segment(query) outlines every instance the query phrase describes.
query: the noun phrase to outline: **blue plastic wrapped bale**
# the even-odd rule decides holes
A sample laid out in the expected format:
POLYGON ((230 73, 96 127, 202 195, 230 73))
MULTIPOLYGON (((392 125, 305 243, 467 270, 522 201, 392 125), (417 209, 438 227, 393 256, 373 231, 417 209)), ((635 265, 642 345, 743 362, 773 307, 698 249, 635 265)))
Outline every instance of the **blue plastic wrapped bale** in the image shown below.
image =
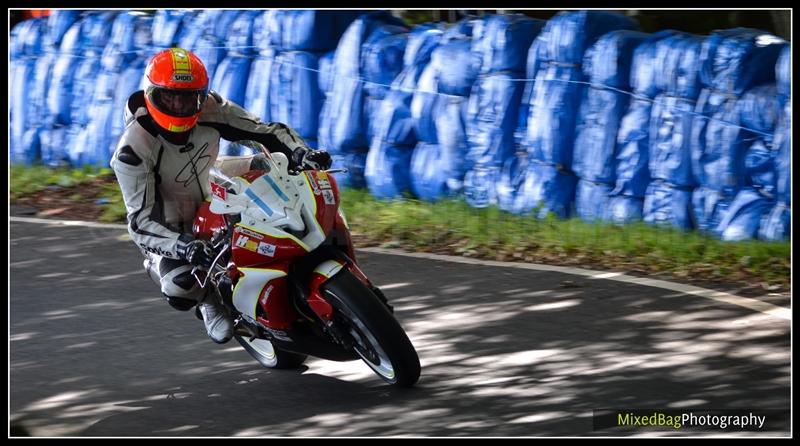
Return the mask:
POLYGON ((27 96, 27 105, 31 114, 30 116, 35 116, 37 120, 37 125, 47 125, 51 124, 47 106, 47 99, 48 91, 52 82, 52 72, 58 55, 52 53, 43 55, 36 60, 33 82, 29 84, 28 89, 25 93, 27 96))
POLYGON ((262 12, 251 10, 242 11, 232 23, 225 43, 230 55, 252 56, 258 52, 253 40, 253 29, 256 24, 256 20, 262 12))
MULTIPOLYGON (((134 60, 140 57, 148 51, 145 50, 152 44, 151 33, 152 17, 129 13, 120 13, 113 22, 111 37, 103 52, 101 60, 103 69, 110 72, 119 72, 134 60)), ((208 69, 208 63, 205 58, 201 58, 204 62, 208 69)))
POLYGON ((189 11, 183 10, 173 10, 163 9, 156 11, 152 24, 153 44, 156 48, 169 48, 177 45, 180 40, 181 34, 183 30, 184 18, 189 11))
POLYGON ((481 39, 473 41, 472 50, 478 54, 482 61, 480 73, 485 74, 507 71, 522 72, 526 69, 526 59, 530 46, 545 24, 543 20, 532 19, 520 14, 511 15, 492 15, 486 21, 484 33, 481 39))
POLYGON ((333 89, 334 79, 334 72, 333 59, 336 51, 331 51, 321 55, 319 58, 319 88, 327 97, 333 89))
POLYGON ((530 104, 526 136, 522 142, 522 147, 526 149, 533 160, 558 165, 565 169, 570 169, 572 164, 576 121, 580 104, 585 94, 585 86, 577 82, 585 81, 584 75, 578 68, 549 65, 542 68, 536 77, 532 100, 530 104))
POLYGON ((652 107, 652 103, 646 100, 634 99, 629 104, 628 110, 621 120, 617 134, 614 177, 616 176, 615 193, 630 197, 643 197, 650 182, 650 174, 648 166, 649 158, 649 129, 652 107))
POLYGON ((416 135, 419 140, 435 144, 438 140, 434 118, 436 108, 439 100, 438 89, 438 71, 436 66, 431 61, 422 72, 418 81, 416 90, 413 95, 410 106, 411 115, 414 125, 416 135))
POLYGON ((542 42, 540 56, 545 60, 577 65, 582 63, 585 51, 601 36, 614 30, 638 30, 639 26, 634 19, 615 12, 593 11, 575 11, 571 12, 562 12, 547 21, 546 25, 537 38, 542 42))
POLYGON ((70 105, 71 111, 71 122, 80 125, 86 125, 89 121, 90 117, 88 113, 89 106, 94 96, 94 90, 97 84, 97 78, 101 68, 100 60, 96 58, 86 58, 80 60, 76 70, 72 92, 73 98, 70 105))
MULTIPOLYGON (((210 81, 214 80, 217 74, 218 68, 225 59, 227 54, 227 51, 224 46, 223 42, 216 40, 216 38, 205 34, 197 43, 198 46, 194 52, 196 56, 202 60, 207 71, 210 81)), ((215 88, 212 82, 211 89, 215 88)))
POLYGON ((775 157, 777 152, 766 145, 764 140, 758 139, 748 148, 745 157, 746 184, 751 185, 764 195, 774 200, 776 196, 777 180, 776 176, 775 157))
POLYGON ((739 95, 750 88, 775 81, 775 71, 766 67, 774 67, 783 48, 786 44, 785 40, 761 30, 745 28, 733 28, 714 32, 706 38, 703 44, 701 61, 702 61, 701 79, 704 85, 717 91, 739 95))
POLYGON ((594 222, 603 220, 608 209, 610 200, 610 196, 613 186, 610 184, 580 179, 577 184, 575 196, 575 201, 576 215, 583 220, 589 222, 594 222))
POLYGON ((644 198, 643 211, 644 221, 650 224, 670 226, 688 230, 693 228, 690 209, 692 198, 692 193, 691 189, 679 188, 657 180, 649 185, 644 198))
POLYGON ((435 201, 448 197, 454 196, 463 189, 465 171, 462 153, 455 152, 448 148, 443 148, 436 144, 419 142, 412 153, 410 172, 411 187, 414 194, 421 199, 429 201, 435 201))
POLYGON ((695 227, 700 231, 710 233, 714 233, 719 226, 732 202, 736 194, 727 193, 710 188, 701 186, 693 190, 691 199, 692 217, 695 227))
MULTIPOLYGON (((371 115, 370 124, 374 136, 380 142, 413 147, 418 140, 414 130, 415 122, 411 112, 411 103, 420 77, 430 58, 432 52, 442 34, 440 30, 429 26, 419 26, 412 31, 404 58, 405 67, 392 83, 391 88, 386 97, 378 104, 377 113, 371 115)), ((432 126, 432 116, 429 120, 432 126)), ((375 143, 374 137, 371 141, 375 143)))
POLYGON ((453 40, 445 44, 438 46, 434 51, 431 57, 431 64, 435 67, 438 86, 438 92, 449 95, 469 96, 473 85, 479 75, 481 64, 480 55, 471 51, 471 40, 453 40))
POLYGON ((649 35, 640 32, 624 30, 617 30, 604 35, 586 51, 582 69, 593 85, 601 85, 630 91, 630 76, 632 69, 633 52, 649 35))
POLYGON ((483 208, 497 204, 497 194, 496 189, 500 173, 500 169, 496 167, 486 167, 476 166, 471 169, 466 171, 463 184, 464 198, 467 204, 475 208, 483 208))
POLYGON ((79 130, 77 137, 68 138, 68 150, 71 163, 76 166, 89 165, 108 166, 112 155, 116 147, 121 131, 112 136, 114 129, 114 121, 124 121, 122 110, 116 106, 112 100, 102 100, 93 103, 90 110, 92 118, 88 125, 79 130))
POLYGON ((692 171, 690 143, 695 101, 666 95, 660 95, 655 98, 651 113, 649 136, 650 141, 649 158, 649 164, 650 176, 654 179, 661 179, 671 184, 683 187, 693 187, 696 183, 692 171))
POLYGON ((776 76, 777 90, 781 103, 785 105, 788 101, 791 91, 791 45, 785 45, 776 64, 776 76))
POLYGON ((473 36, 473 31, 477 24, 484 23, 489 18, 486 16, 479 17, 467 17, 455 23, 449 24, 444 24, 447 26, 442 37, 442 44, 452 40, 465 39, 471 39, 473 36))
POLYGON ((380 98, 374 98, 370 96, 366 96, 364 99, 362 114, 364 121, 363 127, 367 129, 366 136, 367 141, 372 141, 377 136, 379 122, 379 116, 382 104, 384 100, 380 98))
POLYGON ((440 43, 444 32, 438 27, 431 24, 422 24, 416 26, 411 30, 404 54, 403 59, 404 67, 418 66, 428 64, 431 58, 433 52, 440 43))
POLYGON ((658 58, 659 41, 679 33, 673 30, 663 30, 650 35, 635 48, 632 56, 630 78, 630 84, 633 92, 639 95, 643 95, 652 98, 663 91, 659 89, 661 72, 659 72, 660 62, 658 58))
POLYGON ((46 42, 47 46, 60 46, 62 39, 68 30, 79 18, 82 12, 78 10, 53 10, 48 17, 47 21, 46 42))
POLYGON ((41 146, 42 163, 46 166, 51 167, 63 167, 71 164, 68 152, 67 139, 67 127, 60 126, 49 128, 42 128, 38 135, 41 146))
POLYGON ((753 239, 757 237, 762 219, 769 214, 775 203, 751 188, 745 188, 740 191, 732 202, 715 232, 719 234, 724 241, 740 241, 753 239))
POLYGON ((321 116, 319 132, 320 145, 327 148, 334 153, 352 152, 357 148, 367 148, 369 144, 367 121, 364 110, 365 88, 361 81, 362 45, 376 29, 390 27, 403 27, 403 22, 384 11, 364 14, 352 23, 347 29, 340 40, 334 58, 334 87, 325 102, 321 116))
POLYGON ((576 131, 572 169, 580 178, 597 182, 614 183, 616 179, 616 161, 617 137, 621 122, 629 101, 629 95, 620 92, 591 87, 587 91, 586 98, 580 107, 576 131))
POLYGON ((457 96, 443 96, 437 101, 434 120, 437 131, 437 138, 438 144, 443 153, 453 154, 464 159, 464 169, 468 169, 472 168, 472 162, 468 155, 468 146, 465 125, 465 116, 469 98, 457 96))
POLYGON ((273 53, 268 53, 262 52, 253 61, 251 65, 247 85, 245 99, 243 106, 247 110, 260 118, 264 122, 268 122, 272 120, 271 115, 271 109, 270 96, 273 89, 271 82, 273 61, 275 57, 273 53))
POLYGON ((354 11, 282 10, 271 10, 265 17, 265 26, 269 31, 271 45, 281 51, 295 51, 324 52, 334 49, 342 34, 349 23, 356 19, 359 13, 354 11))
POLYGON ((65 34, 62 39, 59 49, 60 55, 77 54, 82 53, 87 42, 83 37, 82 33, 85 21, 87 20, 85 16, 82 16, 79 20, 74 23, 65 34))
POLYGON ((539 55, 539 48, 542 44, 535 38, 528 51, 526 64, 525 79, 524 86, 518 114, 517 126, 514 132, 514 141, 517 148, 521 147, 527 132, 527 122, 530 111, 530 106, 533 101, 535 81, 536 77, 543 66, 544 62, 539 55))
POLYGON ((124 115, 122 111, 126 107, 129 97, 136 91, 141 89, 139 84, 144 77, 144 72, 146 65, 150 60, 146 57, 142 57, 134 61, 123 70, 117 79, 113 97, 113 111, 111 117, 107 144, 110 144, 109 156, 113 153, 116 147, 117 140, 121 135, 125 128, 124 115))
POLYGON ((345 78, 335 82, 333 90, 325 101, 320 117, 320 126, 318 132, 320 145, 333 153, 347 153, 368 145, 364 115, 364 94, 363 85, 359 80, 345 78))
POLYGON ((764 240, 777 241, 789 239, 791 231, 791 211, 789 207, 783 203, 777 203, 762 219, 759 227, 758 238, 764 240))
POLYGON ((776 189, 778 201, 789 206, 791 202, 791 126, 788 114, 779 122, 775 135, 774 147, 777 151, 775 158, 776 182, 776 189))
POLYGON ((482 75, 475 84, 468 102, 465 122, 469 148, 468 157, 469 163, 490 167, 499 167, 515 152, 514 131, 518 122, 519 105, 521 100, 524 87, 523 83, 512 81, 518 76, 513 73, 496 73, 488 75, 482 75))
POLYGON ((703 37, 682 33, 678 33, 658 41, 656 45, 656 75, 657 87, 666 94, 687 99, 697 99, 702 87, 700 75, 702 64, 702 49, 704 41, 703 37))
POLYGON ((108 43, 111 36, 112 28, 118 12, 107 11, 103 12, 90 12, 83 22, 82 37, 85 41, 84 45, 84 49, 87 55, 93 56, 101 53, 108 43))
POLYGON ((213 81, 210 86, 214 90, 218 92, 221 96, 241 106, 244 102, 245 96, 252 58, 239 56, 229 56, 221 61, 215 73, 213 81))
POLYGON ((284 123, 291 127, 304 139, 316 139, 319 125, 319 117, 324 98, 319 88, 318 75, 318 59, 316 55, 306 52, 293 51, 279 53, 272 64, 269 85, 270 120, 284 123))
POLYGON ((551 213, 560 218, 567 218, 572 216, 577 178, 571 173, 550 164, 542 164, 534 160, 530 164, 521 190, 519 194, 523 197, 520 209, 522 213, 531 213, 538 218, 544 218, 551 213))
POLYGON ((520 192, 524 184, 529 164, 527 152, 517 152, 512 156, 505 160, 499 174, 495 189, 498 207, 503 210, 512 213, 519 214, 523 212, 524 204, 524 197, 521 196, 520 192))
POLYGON ((414 124, 409 107, 410 101, 410 95, 400 91, 392 90, 384 100, 380 101, 378 110, 372 121, 375 129, 375 137, 372 139, 371 148, 375 147, 376 143, 388 143, 394 145, 408 146, 412 147, 416 144, 417 140, 414 130, 414 124))
POLYGON ((376 31, 375 39, 402 32, 408 32, 408 29, 401 20, 393 16, 387 11, 377 11, 362 15, 350 24, 340 39, 336 49, 334 64, 337 78, 348 76, 359 77, 363 66, 362 61, 363 47, 376 31))
POLYGON ((337 173, 335 177, 339 188, 349 188, 356 189, 365 188, 366 184, 364 176, 367 152, 356 153, 338 154, 333 155, 333 168, 347 168, 349 172, 343 173, 337 173))
POLYGON ((698 99, 695 111, 698 115, 693 120, 690 147, 694 175, 699 184, 734 195, 745 183, 745 170, 744 161, 745 151, 752 134, 741 127, 740 114, 736 107, 738 101, 734 98, 705 88, 698 99))
POLYGON ((217 10, 215 11, 207 11, 208 14, 207 19, 211 24, 211 32, 208 36, 217 39, 218 44, 223 45, 236 20, 243 11, 241 10, 217 10))
POLYGON ((757 137, 771 139, 771 135, 775 132, 780 115, 783 111, 779 101, 777 89, 774 83, 753 88, 744 93, 736 104, 737 110, 740 114, 741 124, 749 129, 753 130, 760 133, 757 137))
POLYGON ((184 22, 182 26, 183 30, 180 34, 176 46, 194 52, 199 45, 199 43, 203 35, 207 33, 210 26, 208 13, 211 11, 205 10, 191 16, 191 23, 184 22))
POLYGON ((47 105, 49 114, 53 117, 55 124, 69 125, 71 122, 71 107, 74 99, 73 92, 76 72, 80 64, 83 59, 67 54, 58 57, 53 68, 47 96, 47 105))
POLYGON ((46 41, 47 23, 41 18, 33 18, 18 23, 11 31, 11 35, 9 39, 9 57, 13 60, 23 56, 38 56, 42 54, 45 49, 46 41))
POLYGON ((12 63, 19 58, 24 55, 25 38, 24 37, 31 25, 31 20, 26 20, 16 24, 11 30, 9 36, 9 58, 12 63))
POLYGON ((13 150, 11 154, 12 160, 22 163, 31 157, 26 152, 27 148, 23 143, 23 138, 27 129, 40 122, 42 116, 35 116, 35 111, 27 97, 27 93, 32 85, 37 64, 36 59, 21 59, 12 66, 14 70, 10 75, 14 89, 10 90, 11 98, 11 110, 12 114, 10 124, 10 137, 13 150))
POLYGON ((25 149, 17 154, 16 159, 12 158, 12 161, 16 164, 24 164, 29 165, 37 163, 42 159, 42 153, 40 139, 41 128, 30 128, 24 132, 21 142, 21 146, 25 149))
POLYGON ((644 199, 637 197, 621 195, 611 195, 608 202, 608 206, 603 216, 603 220, 611 223, 620 224, 629 223, 642 220, 643 216, 643 207, 644 199))
POLYGON ((371 194, 378 198, 385 199, 401 197, 410 192, 411 188, 409 172, 413 147, 393 145, 388 143, 375 143, 371 148, 367 156, 364 174, 366 183, 371 194))
POLYGON ((364 80, 366 93, 371 97, 378 99, 383 99, 388 91, 391 84, 404 67, 403 60, 406 46, 408 42, 409 33, 407 28, 395 26, 384 26, 376 29, 365 42, 362 47, 361 72, 364 80))

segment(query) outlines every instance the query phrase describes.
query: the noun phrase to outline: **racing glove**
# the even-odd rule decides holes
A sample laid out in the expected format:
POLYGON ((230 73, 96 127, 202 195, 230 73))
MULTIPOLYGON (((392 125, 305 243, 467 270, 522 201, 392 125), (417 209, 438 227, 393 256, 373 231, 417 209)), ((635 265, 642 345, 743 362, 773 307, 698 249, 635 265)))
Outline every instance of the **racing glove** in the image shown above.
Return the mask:
POLYGON ((205 268, 209 268, 214 260, 214 253, 210 245, 205 240, 195 239, 186 244, 183 254, 184 259, 189 263, 193 265, 205 268))
POLYGON ((310 150, 302 157, 302 166, 307 169, 320 170, 325 170, 330 168, 332 161, 330 154, 326 151, 322 150, 310 150))

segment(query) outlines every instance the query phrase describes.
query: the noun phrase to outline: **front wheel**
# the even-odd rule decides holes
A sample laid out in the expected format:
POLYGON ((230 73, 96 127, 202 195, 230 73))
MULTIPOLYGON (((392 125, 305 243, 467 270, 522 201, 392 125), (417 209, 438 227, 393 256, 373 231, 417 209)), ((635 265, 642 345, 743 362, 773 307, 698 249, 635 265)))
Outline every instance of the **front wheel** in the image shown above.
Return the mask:
POLYGON ((275 349, 269 340, 257 338, 251 342, 249 338, 235 335, 236 339, 251 356, 264 366, 270 368, 283 369, 287 369, 299 367, 306 360, 307 355, 289 352, 275 349))
POLYGON ((322 285, 322 291, 336 311, 334 319, 339 326, 341 332, 351 340, 355 351, 369 367, 373 369, 385 382, 401 387, 408 387, 417 382, 420 374, 420 365, 418 355, 403 329, 397 321, 371 290, 348 271, 343 270, 322 285))

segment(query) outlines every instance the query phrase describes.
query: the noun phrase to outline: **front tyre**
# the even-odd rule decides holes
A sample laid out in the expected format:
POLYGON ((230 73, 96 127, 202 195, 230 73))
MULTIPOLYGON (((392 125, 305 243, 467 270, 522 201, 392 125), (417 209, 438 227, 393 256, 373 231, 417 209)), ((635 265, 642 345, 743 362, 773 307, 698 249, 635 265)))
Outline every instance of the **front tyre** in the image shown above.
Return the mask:
POLYGON ((269 340, 257 338, 250 342, 249 338, 236 335, 234 337, 251 356, 264 366, 270 368, 285 369, 298 368, 306 359, 308 355, 299 354, 275 349, 269 340))
POLYGON ((371 368, 386 382, 401 387, 409 387, 416 383, 420 374, 420 365, 417 353, 401 326, 379 299, 372 291, 347 270, 342 270, 321 286, 324 295, 336 310, 335 320, 342 332, 352 341, 354 350, 362 359, 371 368))

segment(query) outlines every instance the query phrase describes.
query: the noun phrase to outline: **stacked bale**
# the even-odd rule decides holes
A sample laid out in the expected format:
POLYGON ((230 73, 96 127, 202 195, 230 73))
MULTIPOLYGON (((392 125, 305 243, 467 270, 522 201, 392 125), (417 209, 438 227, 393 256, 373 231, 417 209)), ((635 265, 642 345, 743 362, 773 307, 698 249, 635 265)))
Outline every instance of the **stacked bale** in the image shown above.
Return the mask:
POLYGON ((401 21, 387 12, 380 11, 362 15, 349 26, 340 39, 333 61, 333 88, 322 108, 318 136, 320 145, 332 154, 335 166, 349 168, 348 174, 338 176, 340 187, 361 187, 365 185, 364 168, 369 147, 369 126, 371 114, 369 107, 372 102, 385 96, 388 86, 383 86, 385 79, 393 80, 402 68, 404 45, 399 45, 395 34, 407 34, 409 30, 401 21), (385 70, 374 70, 386 62, 385 70))
MULTIPOLYGON (((713 32, 705 41, 702 50, 702 63, 701 80, 704 87, 699 95, 692 124, 691 143, 692 168, 699 187, 692 193, 692 207, 694 220, 699 230, 717 235, 723 235, 726 226, 730 225, 734 214, 751 214, 768 205, 769 198, 765 196, 760 200, 753 189, 733 209, 732 205, 737 194, 747 185, 745 165, 746 152, 758 135, 750 130, 747 124, 751 124, 770 133, 774 130, 774 119, 763 119, 763 110, 743 114, 741 97, 748 90, 760 85, 773 83, 775 79, 775 70, 763 70, 765 66, 774 67, 784 43, 781 39, 767 35, 761 31, 743 28, 713 32)), ((747 225, 741 224, 724 238, 745 238, 744 226, 750 227, 750 237, 755 236, 758 227, 756 223, 747 225)), ((749 102, 768 102, 750 98, 749 102)), ((765 96, 762 91, 753 96, 765 96)))
POLYGON ((411 102, 411 114, 418 142, 411 157, 410 178, 412 191, 419 198, 430 201, 438 200, 461 192, 466 169, 465 160, 467 149, 465 119, 468 96, 480 70, 480 57, 472 51, 472 40, 480 38, 478 33, 481 28, 482 19, 466 19, 448 28, 442 36, 440 45, 433 51, 430 62, 421 74, 411 102))
POLYGON ((562 12, 550 20, 533 44, 536 48, 535 62, 537 70, 528 105, 527 130, 520 145, 528 154, 517 166, 525 173, 519 174, 517 198, 513 206, 514 212, 527 213, 535 210, 535 215, 542 217, 551 212, 562 218, 568 217, 572 212, 575 185, 578 180, 572 172, 573 149, 578 108, 585 94, 587 80, 581 68, 585 52, 604 34, 617 30, 635 30, 639 28, 635 21, 620 14, 597 11, 562 12))
POLYGON ((701 48, 704 38, 684 33, 678 33, 656 42, 655 54, 657 87, 661 92, 655 97, 651 112, 649 135, 649 168, 651 180, 645 193, 644 208, 644 221, 652 224, 667 225, 688 229, 693 227, 689 209, 692 191, 696 184, 692 171, 689 142, 695 105, 700 89, 699 76, 701 64, 701 48))
POLYGON ((473 41, 473 51, 481 60, 480 74, 473 87, 467 105, 466 120, 467 150, 464 190, 466 202, 474 207, 483 207, 497 203, 497 185, 500 169, 515 154, 514 132, 518 124, 520 105, 525 84, 519 80, 524 77, 528 52, 533 41, 544 26, 544 21, 531 19, 521 15, 496 15, 485 21, 482 38, 473 41))
POLYGON ((579 179, 576 191, 576 214, 585 221, 606 220, 613 220, 613 215, 610 211, 611 192, 615 189, 617 167, 617 138, 621 120, 629 105, 630 93, 630 74, 634 50, 644 41, 646 35, 637 31, 612 31, 602 37, 588 50, 584 60, 584 72, 592 84, 586 92, 586 97, 580 107, 576 131, 572 169, 579 179))
POLYGON ((365 166, 365 177, 367 185, 372 195, 381 198, 392 198, 411 193, 411 187, 409 171, 412 153, 419 140, 416 134, 410 108, 413 94, 424 68, 428 65, 432 52, 438 45, 443 33, 438 27, 430 25, 419 25, 413 29, 409 36, 404 58, 404 68, 392 83, 391 89, 380 104, 377 113, 371 122, 374 129, 365 166))

